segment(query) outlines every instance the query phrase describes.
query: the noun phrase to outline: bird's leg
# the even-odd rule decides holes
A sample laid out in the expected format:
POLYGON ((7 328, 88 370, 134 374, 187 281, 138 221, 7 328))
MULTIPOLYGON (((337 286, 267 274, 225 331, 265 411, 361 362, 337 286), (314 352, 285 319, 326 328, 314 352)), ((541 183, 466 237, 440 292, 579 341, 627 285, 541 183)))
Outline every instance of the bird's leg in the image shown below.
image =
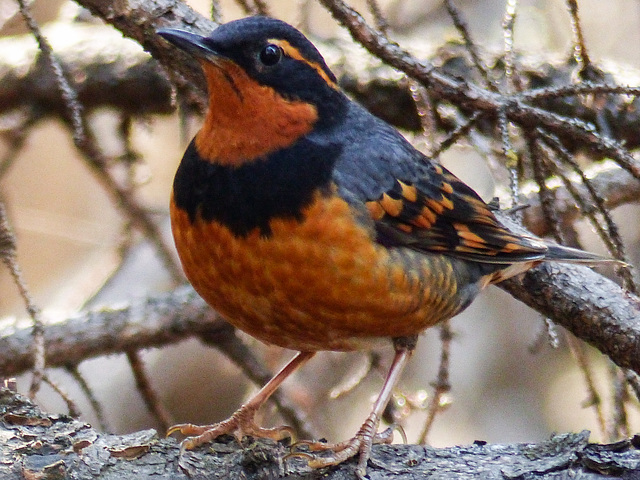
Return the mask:
POLYGON ((262 438, 269 438, 277 441, 287 437, 293 438, 293 432, 291 428, 286 426, 271 428, 263 428, 255 424, 255 415, 257 411, 275 391, 285 379, 312 357, 316 352, 300 352, 292 359, 253 397, 243 405, 226 420, 215 424, 201 426, 190 424, 180 424, 172 426, 168 431, 167 436, 178 431, 189 437, 181 442, 181 449, 193 449, 224 434, 233 434, 236 438, 241 439, 246 436, 262 438))
POLYGON ((364 478, 373 443, 392 443, 392 430, 388 428, 385 432, 377 433, 381 417, 392 395, 394 389, 416 345, 417 337, 402 337, 394 340, 395 355, 381 391, 371 412, 357 433, 352 439, 335 444, 328 444, 317 442, 301 442, 296 445, 307 445, 311 452, 326 452, 320 455, 308 455, 302 452, 293 452, 293 456, 298 455, 311 458, 308 463, 311 468, 319 468, 336 465, 354 456, 359 455, 356 473, 359 478, 364 478))

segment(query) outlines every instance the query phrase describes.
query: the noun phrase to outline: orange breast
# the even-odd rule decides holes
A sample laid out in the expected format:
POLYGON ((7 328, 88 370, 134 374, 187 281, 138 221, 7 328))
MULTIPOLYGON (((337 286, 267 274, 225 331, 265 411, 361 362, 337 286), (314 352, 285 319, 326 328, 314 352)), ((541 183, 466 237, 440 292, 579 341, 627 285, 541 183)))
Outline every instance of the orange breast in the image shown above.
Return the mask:
POLYGON ((405 336, 415 334, 455 313, 458 307, 449 299, 457 288, 449 262, 439 255, 424 255, 404 249, 387 249, 372 241, 370 232, 355 221, 349 206, 341 198, 318 195, 313 203, 303 211, 305 220, 275 219, 270 222, 272 236, 260 236, 257 230, 242 238, 236 237, 225 227, 217 222, 191 221, 186 213, 171 202, 172 227, 176 244, 186 275, 200 295, 214 308, 240 329, 263 341, 298 350, 353 350, 381 337, 405 336))

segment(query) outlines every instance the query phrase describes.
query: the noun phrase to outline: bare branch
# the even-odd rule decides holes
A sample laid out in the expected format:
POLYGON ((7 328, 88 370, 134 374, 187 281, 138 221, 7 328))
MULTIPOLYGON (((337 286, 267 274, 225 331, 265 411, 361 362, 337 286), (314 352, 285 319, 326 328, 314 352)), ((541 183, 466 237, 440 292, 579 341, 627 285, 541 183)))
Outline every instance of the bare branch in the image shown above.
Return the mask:
POLYGON ((101 404, 96 397, 84 377, 75 365, 68 365, 66 368, 67 372, 71 375, 82 391, 87 398, 93 410, 96 417, 99 429, 103 432, 108 432, 109 428, 105 419, 104 411, 101 404))
POLYGON ((373 54, 388 64, 422 83, 435 95, 474 111, 490 112, 494 117, 504 112, 508 120, 518 124, 522 128, 535 128, 540 127, 559 136, 567 136, 605 155, 609 156, 630 172, 635 177, 640 179, 640 169, 635 163, 633 156, 619 143, 598 133, 592 126, 578 119, 557 114, 522 102, 517 95, 508 96, 483 89, 463 79, 446 75, 427 62, 419 60, 384 35, 367 24, 360 14, 348 6, 341 0, 320 0, 331 12, 338 21, 348 28, 353 37, 373 54))
MULTIPOLYGON (((6 389, 0 389, 0 435, 11 440, 0 445, 0 453, 4 460, 0 465, 0 477, 7 480, 21 480, 25 478, 73 478, 79 480, 94 480, 98 471, 101 477, 134 480, 145 478, 184 480, 191 478, 242 478, 248 480, 261 480, 268 478, 322 480, 352 480, 355 476, 355 461, 349 461, 330 469, 310 470, 302 458, 283 459, 289 450, 284 444, 261 440, 246 440, 238 443, 234 438, 223 439, 195 451, 181 452, 174 438, 159 438, 152 429, 121 436, 101 434, 86 424, 63 416, 46 414, 20 396, 6 389)), ((413 445, 374 445, 368 467, 369 477, 383 480, 404 480, 433 477, 435 471, 439 480, 483 480, 497 478, 525 478, 533 480, 551 480, 570 477, 600 480, 619 478, 636 478, 640 473, 640 455, 635 448, 635 440, 626 440, 610 445, 590 444, 588 431, 576 434, 556 435, 549 440, 538 444, 512 444, 492 445, 479 442, 472 445, 438 448, 413 445)))
MULTIPOLYGON (((239 366, 248 378, 261 385, 272 377, 272 373, 266 370, 251 351, 235 334, 235 330, 217 314, 189 287, 182 287, 170 293, 150 298, 122 307, 85 312, 75 317, 47 324, 44 333, 48 367, 72 368, 87 359, 117 353, 124 353, 176 343, 189 337, 199 337, 208 344, 220 350, 239 366)), ((16 376, 33 368, 31 329, 27 327, 15 329, 12 324, 0 328, 0 377, 16 376)), ((311 437, 313 433, 297 407, 286 400, 282 392, 278 391, 272 397, 285 421, 298 431, 311 437)))
MULTIPOLYGON (((544 263, 521 276, 501 282, 498 286, 542 314, 549 317, 581 339, 593 345, 620 367, 630 369, 638 373, 640 369, 640 300, 627 292, 610 280, 586 267, 575 265, 565 265, 544 263)), ((515 232, 527 233, 524 229, 504 214, 499 214, 500 220, 515 232)))
POLYGON ((578 5, 577 0, 566 0, 571 19, 572 32, 574 37, 573 55, 580 68, 580 75, 582 78, 586 77, 585 73, 592 68, 590 57, 587 50, 582 28, 578 12, 578 5))
POLYGON ((471 57, 474 68, 478 71, 485 84, 485 86, 493 91, 498 91, 497 87, 490 77, 485 64, 480 55, 477 44, 472 39, 469 28, 464 18, 453 2, 453 0, 445 0, 445 5, 450 16, 453 21, 456 28, 463 38, 464 44, 471 57))
MULTIPOLYGON (((33 375, 29 393, 31 398, 34 398, 38 391, 44 378, 46 365, 44 331, 44 327, 40 310, 31 296, 16 258, 16 240, 8 221, 5 205, 0 200, 0 259, 9 271, 24 303, 31 322, 25 344, 26 350, 25 354, 31 360, 33 375)), ((1 372, 0 377, 6 377, 1 372)))
MULTIPOLYGON (((64 367, 68 365, 76 365, 87 359, 114 353, 123 353, 131 349, 138 349, 174 343, 188 337, 226 327, 226 322, 218 315, 190 288, 185 287, 168 294, 151 298, 123 307, 87 312, 61 322, 47 323, 45 331, 48 367, 64 367)), ((31 355, 31 337, 29 328, 15 329, 5 325, 3 334, 0 338, 0 371, 4 377, 14 376, 33 368, 33 359, 31 355)))
POLYGON ((119 30, 126 36, 135 40, 139 43, 166 67, 169 72, 180 72, 181 76, 172 78, 174 82, 181 91, 185 93, 194 104, 203 102, 206 85, 199 66, 195 60, 183 52, 171 47, 155 33, 159 27, 178 27, 202 33, 208 33, 214 29, 216 24, 196 12, 184 3, 171 0, 153 0, 142 2, 129 1, 77 0, 79 4, 85 7, 95 15, 111 24, 119 30))
POLYGON ((125 353, 135 378, 137 389, 141 394, 148 409, 154 417, 163 432, 167 430, 175 423, 170 414, 163 404, 155 389, 152 386, 144 367, 144 365, 139 353, 137 350, 129 350, 125 353))
POLYGON ((436 417, 447 405, 445 398, 446 394, 451 390, 450 377, 450 357, 451 343, 453 339, 453 335, 450 322, 446 320, 440 327, 441 352, 438 370, 437 378, 434 385, 434 390, 431 400, 427 409, 427 417, 423 425, 418 441, 419 444, 427 444, 427 439, 436 417))

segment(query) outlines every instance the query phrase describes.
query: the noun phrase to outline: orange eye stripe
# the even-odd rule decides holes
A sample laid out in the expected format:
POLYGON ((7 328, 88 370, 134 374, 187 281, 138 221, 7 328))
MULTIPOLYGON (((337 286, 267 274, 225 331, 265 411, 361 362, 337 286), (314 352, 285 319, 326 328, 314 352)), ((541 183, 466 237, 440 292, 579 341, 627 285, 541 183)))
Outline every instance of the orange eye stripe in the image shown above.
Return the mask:
POLYGON ((325 81, 329 86, 335 89, 339 88, 337 84, 333 81, 321 66, 317 63, 309 60, 302 55, 299 50, 291 45, 288 41, 280 39, 269 39, 268 42, 279 46, 287 56, 294 59, 305 63, 315 69, 318 73, 325 81))

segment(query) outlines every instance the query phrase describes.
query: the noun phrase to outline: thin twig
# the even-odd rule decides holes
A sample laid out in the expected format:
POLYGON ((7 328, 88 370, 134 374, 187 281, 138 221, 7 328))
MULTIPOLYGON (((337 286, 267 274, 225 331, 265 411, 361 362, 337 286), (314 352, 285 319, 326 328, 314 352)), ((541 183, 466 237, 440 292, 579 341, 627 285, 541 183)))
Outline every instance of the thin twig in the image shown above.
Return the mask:
POLYGON ((78 418, 81 416, 81 413, 74 401, 70 397, 62 388, 47 375, 45 374, 42 379, 45 383, 49 385, 60 397, 64 401, 67 406, 68 412, 71 417, 78 418))
POLYGON ((519 74, 516 68, 516 58, 514 46, 514 32, 517 9, 517 0, 507 0, 505 11, 502 22, 504 54, 504 71, 506 80, 507 92, 509 94, 522 90, 522 83, 520 79, 519 74))
POLYGON ((444 400, 451 389, 449 376, 450 362, 450 350, 453 334, 449 321, 445 321, 440 326, 441 353, 437 377, 434 385, 434 392, 427 408, 427 416, 417 442, 419 444, 426 444, 428 435, 438 414, 449 405, 448 400, 444 400))
POLYGON ((8 137, 8 148, 6 152, 0 160, 0 179, 4 177, 17 159, 22 148, 25 144, 33 127, 41 118, 41 117, 34 112, 29 112, 26 118, 17 125, 2 133, 8 137))
POLYGON ((601 397, 597 389, 594 377, 594 373, 587 356, 584 343, 580 342, 570 333, 566 333, 564 336, 570 351, 578 366, 583 378, 587 391, 587 398, 583 403, 583 407, 592 407, 594 411, 602 438, 607 438, 607 431, 605 417, 603 410, 602 401, 601 397))
POLYGON ((455 5, 452 0, 445 0, 445 5, 449 14, 453 21, 456 28, 463 38, 465 46, 471 57, 473 65, 484 81, 486 87, 493 91, 498 91, 498 88, 490 77, 485 64, 482 60, 476 44, 471 37, 469 28, 461 13, 455 5))
POLYGON ((333 400, 338 398, 350 392, 360 384, 366 378, 373 368, 379 366, 379 355, 375 352, 366 352, 361 363, 355 372, 352 373, 343 379, 336 385, 333 386, 329 393, 329 398, 333 400))
MULTIPOLYGON (((419 139, 423 139, 425 148, 425 154, 432 159, 438 158, 435 152, 435 134, 437 127, 437 122, 435 114, 435 107, 432 102, 427 89, 413 80, 404 78, 409 84, 409 90, 416 107, 420 121, 421 129, 419 139)), ((440 143, 439 148, 444 147, 440 143)), ((417 144, 420 143, 416 141, 413 143, 417 144)))
POLYGON ((560 343, 560 339, 557 327, 549 318, 545 317, 543 320, 543 327, 532 343, 528 350, 533 354, 537 354, 545 344, 549 344, 554 349, 559 348, 560 343))
POLYGON ((640 401, 640 376, 634 372, 630 370, 625 370, 625 374, 627 382, 634 392, 637 401, 640 401))
POLYGON ((56 58, 50 45, 43 35, 37 22, 31 14, 30 9, 25 0, 17 0, 22 15, 30 31, 38 43, 39 48, 48 64, 50 69, 54 76, 61 94, 68 108, 67 114, 73 130, 74 138, 74 143, 81 143, 84 136, 84 127, 82 117, 82 106, 78 100, 75 90, 71 87, 64 74, 62 66, 56 58))
POLYGON ((457 123, 456 127, 448 133, 448 134, 439 144, 432 154, 435 158, 436 157, 446 150, 460 139, 466 136, 471 130, 483 117, 483 112, 476 111, 469 118, 457 123))
POLYGON ((107 424, 102 406, 102 405, 95 396, 93 391, 88 384, 86 380, 79 370, 77 365, 66 365, 65 369, 73 378, 79 386, 82 391, 87 398, 96 416, 98 426, 102 432, 109 432, 110 430, 107 424))
POLYGON ((31 343, 29 356, 31 357, 33 375, 29 391, 30 398, 34 398, 40 388, 45 375, 46 359, 44 329, 40 310, 31 297, 16 258, 16 240, 8 221, 7 213, 4 203, 0 200, 0 258, 10 273, 24 303, 28 314, 32 322, 31 333, 31 343))
POLYGON ((245 14, 255 14, 255 13, 249 4, 247 0, 236 0, 237 5, 238 4, 245 14))
POLYGON ((222 11, 219 0, 210 0, 211 4, 210 9, 210 19, 217 23, 221 23, 222 21, 222 11))
POLYGON ((388 34, 389 29, 389 25, 387 21, 377 0, 366 0, 367 5, 369 9, 373 16, 376 23, 376 27, 385 34, 388 34))
POLYGON ((566 0, 571 19, 571 29, 574 37, 573 40, 573 56, 579 66, 580 76, 585 77, 584 73, 591 69, 591 62, 588 54, 578 13, 578 4, 576 0, 566 0))
POLYGON ((156 420, 163 431, 168 430, 170 426, 175 423, 172 419, 170 414, 163 404, 154 388, 152 386, 144 367, 144 364, 137 350, 129 349, 126 353, 127 359, 131 367, 135 380, 137 388, 143 398, 148 410, 156 420))
MULTIPOLYGON (((498 112, 498 125, 500 130, 503 153, 509 173, 510 182, 509 186, 511 194, 511 208, 519 205, 520 188, 519 183, 519 171, 522 167, 521 160, 513 146, 510 133, 509 121, 505 109, 500 109, 498 112)), ((521 215, 517 214, 518 218, 521 215)))
MULTIPOLYGON (((580 206, 584 215, 588 217, 612 255, 625 263, 629 263, 625 254, 624 245, 617 226, 606 205, 605 198, 600 194, 584 171, 556 137, 541 130, 537 130, 544 139, 544 142, 548 144, 564 163, 568 164, 574 172, 578 174, 590 197, 589 201, 583 202, 580 194, 571 181, 557 168, 555 173, 559 175, 567 189, 580 206), (606 231, 592 213, 593 205, 605 221, 606 231)), ((626 287, 630 292, 637 294, 637 285, 629 269, 623 268, 619 273, 623 279, 626 287)))
POLYGON ((621 95, 640 96, 640 87, 608 84, 606 83, 597 83, 584 81, 578 84, 548 87, 523 91, 516 94, 517 97, 525 101, 540 100, 551 98, 559 98, 567 96, 575 96, 591 94, 610 94, 621 95))
POLYGON ((544 218, 552 233, 555 240, 561 244, 565 244, 565 240, 561 231, 557 212, 555 208, 556 200, 554 192, 547 187, 546 179, 551 175, 543 159, 544 153, 543 149, 541 148, 539 136, 530 132, 526 134, 527 145, 535 182, 538 186, 538 195, 544 218))
POLYGON ((255 12, 260 15, 269 16, 270 16, 270 12, 269 8, 267 4, 264 0, 253 0, 254 2, 255 8, 255 12))
POLYGON ((613 417, 609 430, 609 441, 614 441, 629 436, 629 427, 626 403, 628 399, 627 383, 625 377, 624 371, 615 365, 610 363, 609 369, 613 387, 612 398, 613 417))

